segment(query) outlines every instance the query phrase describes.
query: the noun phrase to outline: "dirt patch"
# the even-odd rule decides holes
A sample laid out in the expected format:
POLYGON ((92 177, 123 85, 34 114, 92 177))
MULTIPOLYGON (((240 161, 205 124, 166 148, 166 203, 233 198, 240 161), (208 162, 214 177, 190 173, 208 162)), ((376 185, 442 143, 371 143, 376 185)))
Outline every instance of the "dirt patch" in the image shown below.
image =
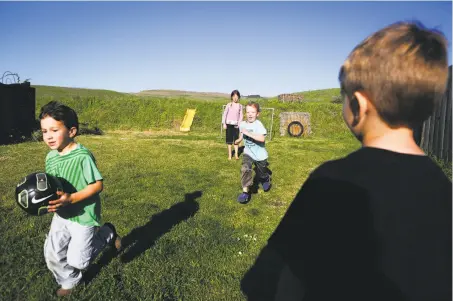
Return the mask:
POLYGON ((274 200, 270 202, 267 204, 271 207, 278 208, 283 207, 287 205, 287 203, 280 200, 274 200))

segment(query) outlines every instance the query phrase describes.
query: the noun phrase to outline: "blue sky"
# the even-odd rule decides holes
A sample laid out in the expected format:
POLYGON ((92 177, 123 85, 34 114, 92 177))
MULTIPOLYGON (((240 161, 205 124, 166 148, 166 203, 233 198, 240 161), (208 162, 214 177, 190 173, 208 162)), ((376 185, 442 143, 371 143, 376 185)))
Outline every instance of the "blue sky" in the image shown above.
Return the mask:
POLYGON ((257 94, 270 97, 283 93, 338 87, 337 75, 340 66, 353 47, 371 33, 396 21, 417 19, 429 27, 435 27, 443 31, 449 40, 449 61, 451 65, 452 2, 223 2, 185 2, 0 2, 0 18, 2 25, 0 55, 0 74, 6 71, 18 73, 22 79, 31 78, 31 84, 108 89, 124 92, 136 92, 148 89, 174 89, 196 91, 229 93, 238 88, 242 95, 257 94))

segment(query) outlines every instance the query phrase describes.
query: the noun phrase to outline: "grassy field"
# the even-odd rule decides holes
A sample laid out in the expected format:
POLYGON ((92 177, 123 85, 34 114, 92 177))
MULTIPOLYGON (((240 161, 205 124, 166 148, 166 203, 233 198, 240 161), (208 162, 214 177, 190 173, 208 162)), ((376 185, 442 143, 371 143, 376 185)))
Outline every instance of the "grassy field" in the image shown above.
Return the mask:
MULTIPOLYGON (((261 105, 275 108, 274 137, 268 145, 270 167, 273 172, 273 189, 266 194, 260 189, 245 206, 235 200, 240 192, 240 161, 228 161, 224 139, 219 132, 222 102, 217 99, 192 99, 184 97, 142 97, 98 89, 91 94, 87 90, 47 87, 37 87, 37 109, 51 99, 57 99, 74 107, 79 114, 80 122, 100 127, 105 135, 82 135, 77 140, 90 149, 97 158, 99 168, 105 179, 105 188, 101 195, 103 210, 103 220, 113 222, 122 236, 126 249, 116 257, 108 250, 101 254, 87 272, 86 282, 68 300, 246 300, 240 289, 240 282, 282 217, 293 198, 311 171, 323 162, 343 156, 359 147, 342 122, 341 105, 329 103, 336 91, 310 91, 313 100, 300 104, 282 104, 273 99, 259 99, 261 105), (279 113, 285 111, 302 111, 311 113, 313 136, 303 139, 278 136, 279 113), (191 133, 181 133, 177 131, 187 108, 198 108, 191 133)), ((0 163, 2 167, 0 182, 0 300, 56 300, 54 293, 58 287, 44 262, 43 243, 51 221, 51 215, 40 217, 26 216, 14 202, 14 187, 22 177, 32 172, 44 170, 44 159, 49 149, 41 142, 25 142, 17 144, 0 146, 0 163)), ((443 165, 444 169, 451 179, 451 165, 443 165)))
POLYGON ((184 91, 176 90, 145 90, 134 94, 140 96, 164 97, 171 97, 175 98, 184 97, 193 99, 204 100, 211 100, 227 101, 230 99, 230 95, 225 93, 205 92, 184 91))
MULTIPOLYGON (((132 130, 136 131, 165 130, 178 130, 187 108, 197 109, 192 127, 194 132, 220 133, 220 127, 222 108, 228 101, 224 99, 212 98, 195 99, 191 97, 138 96, 102 90, 93 90, 92 95, 88 89, 67 89, 55 87, 37 86, 36 115, 38 116, 40 107, 52 100, 56 99, 74 108, 79 115, 79 121, 86 124, 90 127, 97 127, 103 130, 132 130)), ((288 111, 307 112, 311 114, 312 124, 312 130, 315 136, 326 138, 340 136, 347 139, 350 135, 343 123, 341 115, 341 104, 330 103, 329 99, 336 93, 333 88, 324 92, 314 91, 306 92, 314 98, 307 97, 307 101, 302 103, 279 103, 276 98, 254 100, 260 103, 263 108, 274 108, 274 119, 273 136, 278 135, 279 127, 279 113, 288 111)), ((269 124, 270 118, 267 111, 263 111, 262 119, 269 124)), ((248 100, 242 98, 241 103, 245 104, 248 100)))
POLYGON ((329 102, 331 101, 333 97, 340 95, 340 89, 338 88, 333 88, 331 89, 315 90, 296 93, 296 94, 300 94, 304 95, 304 99, 312 101, 325 102, 329 102))
POLYGON ((58 99, 66 97, 115 97, 127 95, 128 94, 110 90, 96 89, 73 88, 69 87, 48 86, 36 85, 31 86, 35 88, 36 94, 36 99, 58 99))
MULTIPOLYGON (((279 138, 268 144, 271 168, 274 175, 274 188, 266 194, 260 190, 246 206, 235 202, 240 190, 240 161, 227 161, 225 143, 215 135, 191 133, 187 135, 169 132, 150 133, 117 131, 100 136, 80 136, 78 141, 90 148, 97 158, 99 167, 105 179, 105 188, 102 194, 103 219, 114 223, 128 247, 120 256, 110 259, 108 251, 101 255, 89 273, 93 279, 88 285, 82 285, 71 299, 84 300, 245 300, 240 290, 240 281, 283 215, 290 202, 311 170, 324 161, 339 157, 356 148, 358 143, 315 138, 301 139, 279 138)), ((28 142, 20 144, 0 147, 0 158, 3 168, 0 183, 1 204, 0 209, 0 234, 3 242, 0 246, 0 300, 54 300, 53 294, 57 286, 46 267, 42 252, 43 244, 52 216, 34 217, 25 215, 14 203, 14 187, 23 175, 43 169, 43 161, 48 149, 42 142, 28 142)))

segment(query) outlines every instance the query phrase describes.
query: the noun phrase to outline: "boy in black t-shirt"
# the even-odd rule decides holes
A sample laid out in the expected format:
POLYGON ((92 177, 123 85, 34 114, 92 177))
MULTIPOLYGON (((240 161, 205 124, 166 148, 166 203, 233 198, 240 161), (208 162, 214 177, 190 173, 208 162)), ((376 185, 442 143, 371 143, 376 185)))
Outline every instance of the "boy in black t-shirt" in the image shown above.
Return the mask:
POLYGON ((281 222, 269 240, 268 248, 277 252, 287 266, 281 276, 275 300, 302 300, 306 301, 321 300, 403 300, 407 301, 430 300, 452 300, 452 183, 432 160, 426 156, 413 139, 413 129, 421 125, 432 114, 434 107, 445 93, 448 75, 447 42, 441 32, 425 29, 420 23, 396 23, 373 34, 355 47, 341 68, 339 78, 343 100, 343 118, 348 127, 362 144, 362 148, 341 159, 324 163, 311 174, 298 193, 281 222), (289 288, 288 283, 299 283, 289 288))

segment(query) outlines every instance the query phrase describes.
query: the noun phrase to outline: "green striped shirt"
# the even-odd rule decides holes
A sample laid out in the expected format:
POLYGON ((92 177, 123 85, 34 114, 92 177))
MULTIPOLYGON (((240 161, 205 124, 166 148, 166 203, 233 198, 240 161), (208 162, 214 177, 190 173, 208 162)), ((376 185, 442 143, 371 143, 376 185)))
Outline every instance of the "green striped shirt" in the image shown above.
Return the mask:
MULTIPOLYGON (((89 185, 103 179, 96 165, 95 159, 91 152, 82 145, 77 143, 77 147, 66 154, 60 155, 56 149, 49 152, 46 158, 46 172, 59 178, 62 183, 64 192, 70 193, 74 193, 83 189, 89 185)), ((73 221, 86 226, 100 226, 101 208, 99 193, 94 196, 71 205, 59 209, 57 214, 63 218, 73 221)))

